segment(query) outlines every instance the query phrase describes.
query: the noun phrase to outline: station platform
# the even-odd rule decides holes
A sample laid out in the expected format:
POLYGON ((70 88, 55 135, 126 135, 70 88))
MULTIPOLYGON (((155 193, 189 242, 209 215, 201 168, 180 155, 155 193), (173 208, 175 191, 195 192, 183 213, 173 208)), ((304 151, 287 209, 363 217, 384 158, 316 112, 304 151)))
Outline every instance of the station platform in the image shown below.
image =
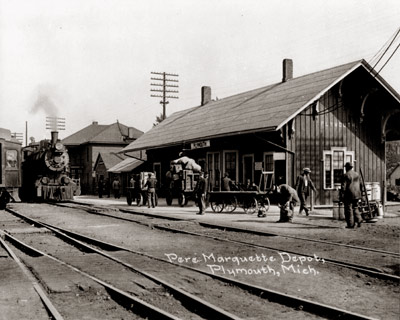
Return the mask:
MULTIPOLYGON (((180 206, 175 198, 171 206, 167 205, 164 198, 160 198, 158 201, 158 206, 155 208, 149 208, 146 206, 137 206, 135 202, 128 206, 125 196, 118 199, 112 197, 108 198, 99 198, 95 196, 79 196, 74 198, 75 203, 89 204, 97 206, 122 209, 142 213, 158 215, 158 214, 178 217, 187 216, 192 216, 193 219, 206 219, 203 217, 210 217, 220 218, 223 220, 232 220, 239 221, 244 220, 248 221, 249 219, 253 220, 275 222, 279 219, 280 211, 279 207, 276 205, 271 205, 266 218, 258 218, 257 213, 251 214, 246 214, 242 208, 238 206, 234 212, 230 213, 215 213, 209 206, 205 211, 205 215, 197 215, 198 208, 192 200, 185 206, 180 206)), ((299 215, 299 205, 295 209, 295 213, 294 218, 297 219, 307 218, 309 220, 335 220, 333 216, 333 206, 315 206, 308 217, 305 214, 299 215)), ((391 218, 400 217, 400 213, 396 214, 385 212, 384 218, 391 218)), ((390 203, 387 205, 400 205, 399 203, 390 203)))

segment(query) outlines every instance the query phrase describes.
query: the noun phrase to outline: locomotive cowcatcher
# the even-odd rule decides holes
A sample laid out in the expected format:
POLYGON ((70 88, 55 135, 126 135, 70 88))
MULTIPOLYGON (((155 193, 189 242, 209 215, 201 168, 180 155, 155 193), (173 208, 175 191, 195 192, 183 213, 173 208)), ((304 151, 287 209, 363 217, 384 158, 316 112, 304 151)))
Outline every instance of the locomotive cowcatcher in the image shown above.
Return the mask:
POLYGON ((23 149, 24 159, 22 166, 23 179, 22 184, 22 195, 24 201, 55 201, 72 200, 74 195, 79 193, 79 184, 72 180, 69 176, 69 157, 67 149, 58 139, 58 132, 54 130, 51 134, 51 140, 43 140, 38 143, 32 143, 23 149))

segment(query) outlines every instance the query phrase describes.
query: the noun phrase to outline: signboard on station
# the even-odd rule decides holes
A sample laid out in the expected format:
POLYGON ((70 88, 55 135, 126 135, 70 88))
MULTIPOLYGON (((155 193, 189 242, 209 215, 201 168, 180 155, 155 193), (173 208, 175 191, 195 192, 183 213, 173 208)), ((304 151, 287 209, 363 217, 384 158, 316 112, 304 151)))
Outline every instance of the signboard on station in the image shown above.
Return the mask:
POLYGON ((200 141, 191 143, 191 149, 196 149, 210 147, 210 140, 203 140, 205 141, 200 141))

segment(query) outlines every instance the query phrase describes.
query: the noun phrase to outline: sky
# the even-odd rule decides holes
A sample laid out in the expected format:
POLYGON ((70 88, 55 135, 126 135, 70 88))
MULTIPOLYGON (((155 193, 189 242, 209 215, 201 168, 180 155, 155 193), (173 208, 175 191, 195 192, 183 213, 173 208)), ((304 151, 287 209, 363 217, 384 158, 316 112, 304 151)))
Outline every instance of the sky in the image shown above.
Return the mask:
POLYGON ((161 98, 151 97, 152 72, 165 72, 177 75, 178 99, 170 99, 166 109, 167 116, 177 111, 201 105, 201 86, 211 86, 213 100, 280 82, 282 78, 282 60, 292 58, 295 77, 365 58, 377 71, 386 63, 380 73, 396 91, 400 92, 400 49, 389 58, 400 42, 400 34, 383 56, 384 51, 400 26, 400 1, 392 0, 188 0, 0 0, 0 127, 22 134, 24 145, 27 127, 27 138, 33 137, 38 140, 50 137, 50 131, 46 127, 46 116, 65 118, 65 130, 60 131, 60 138, 64 138, 96 121, 100 124, 111 124, 117 121, 145 132, 151 129, 162 111, 161 98))

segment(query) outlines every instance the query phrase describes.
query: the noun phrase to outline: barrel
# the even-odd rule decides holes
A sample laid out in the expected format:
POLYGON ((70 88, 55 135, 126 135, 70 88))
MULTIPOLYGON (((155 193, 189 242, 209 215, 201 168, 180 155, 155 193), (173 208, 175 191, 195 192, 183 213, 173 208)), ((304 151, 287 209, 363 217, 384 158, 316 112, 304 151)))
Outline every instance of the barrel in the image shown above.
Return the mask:
POLYGON ((339 201, 334 201, 333 204, 333 219, 336 220, 345 220, 344 209, 343 203, 339 201))
POLYGON ((381 192, 380 183, 378 182, 372 182, 371 189, 371 199, 373 200, 380 201, 381 199, 381 192))
POLYGON ((365 187, 368 200, 371 201, 372 199, 372 183, 368 182, 365 182, 365 187))

